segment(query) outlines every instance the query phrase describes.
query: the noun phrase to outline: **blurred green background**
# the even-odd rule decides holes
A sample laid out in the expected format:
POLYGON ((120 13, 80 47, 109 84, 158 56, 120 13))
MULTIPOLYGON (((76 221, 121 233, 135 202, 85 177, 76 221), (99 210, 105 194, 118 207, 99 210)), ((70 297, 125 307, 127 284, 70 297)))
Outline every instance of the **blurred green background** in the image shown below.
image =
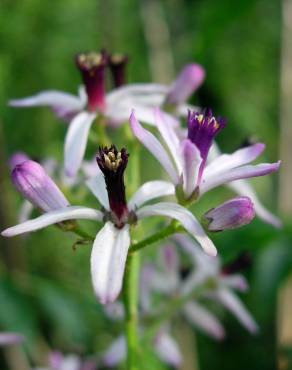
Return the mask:
MULTIPOLYGON (((266 143, 267 147, 262 159, 273 162, 279 157, 280 61, 281 31, 281 4, 279 0, 159 0, 104 0, 0 0, 0 160, 0 216, 1 228, 15 223, 21 199, 11 186, 7 166, 7 158, 18 149, 24 151, 34 158, 53 156, 62 161, 62 142, 66 128, 45 108, 17 110, 7 107, 7 99, 26 96, 45 89, 55 89, 76 93, 80 78, 71 57, 79 51, 95 50, 104 47, 111 52, 121 52, 129 55, 128 77, 130 82, 170 82, 185 63, 194 61, 203 65, 207 73, 206 81, 192 99, 194 103, 214 108, 215 113, 227 118, 229 127, 218 138, 223 151, 231 152, 248 138, 255 138, 266 143)), ((64 237, 60 230, 52 227, 26 237, 7 240, 1 239, 0 282, 0 329, 20 331, 28 337, 26 348, 30 354, 32 363, 42 363, 48 347, 88 354, 101 352, 121 330, 121 325, 107 320, 92 295, 89 271, 90 248, 86 245, 73 250, 74 237, 64 237)), ((281 368, 289 369, 290 346, 282 348, 277 341, 277 291, 292 269, 291 226, 287 217, 285 228, 279 232, 257 220, 249 226, 237 231, 218 234, 214 238, 224 262, 232 261, 242 251, 249 251, 253 263, 246 273, 251 286, 250 294, 242 297, 260 325, 260 334, 252 338, 229 314, 221 313, 229 336, 219 344, 196 332, 197 349, 193 354, 201 370, 261 369, 270 370, 277 368, 279 351, 287 354, 281 368)), ((277 174, 265 178, 255 179, 253 183, 265 205, 276 214, 279 190, 277 174)), ((224 190, 219 190, 210 196, 202 208, 213 206, 229 194, 224 190)), ((165 368, 150 359, 144 366, 146 370, 165 368)), ((6 362, 2 353, 0 361, 6 362)))

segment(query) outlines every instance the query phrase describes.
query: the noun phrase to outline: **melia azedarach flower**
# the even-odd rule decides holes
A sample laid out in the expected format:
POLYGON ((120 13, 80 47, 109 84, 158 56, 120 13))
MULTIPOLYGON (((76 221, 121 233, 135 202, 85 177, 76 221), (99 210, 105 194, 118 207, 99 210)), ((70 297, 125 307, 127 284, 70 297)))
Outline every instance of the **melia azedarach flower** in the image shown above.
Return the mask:
MULTIPOLYGON (((144 122, 152 123, 153 119, 147 108, 142 106, 139 101, 129 97, 130 93, 139 89, 139 85, 121 85, 124 81, 125 75, 124 70, 127 59, 122 56, 110 56, 104 50, 99 53, 94 52, 86 53, 81 53, 76 56, 76 64, 81 74, 84 85, 79 90, 79 96, 75 96, 67 93, 53 90, 44 91, 30 97, 14 100, 10 100, 9 105, 15 107, 50 106, 58 117, 70 122, 65 139, 64 150, 64 166, 66 174, 71 177, 75 176, 81 165, 85 153, 89 132, 92 124, 97 117, 105 118, 107 124, 112 124, 116 125, 127 121, 132 108, 135 107, 138 117, 144 122), (105 74, 108 67, 111 69, 115 85, 120 87, 107 94, 106 95, 105 86, 105 74)), ((175 120, 168 116, 174 125, 175 120)))
POLYGON ((225 127, 225 121, 220 118, 215 118, 210 109, 203 112, 189 112, 187 123, 187 136, 182 138, 168 122, 166 117, 161 115, 160 111, 156 108, 155 113, 156 125, 172 157, 172 159, 158 139, 149 131, 142 127, 136 118, 133 111, 130 118, 130 123, 133 133, 137 138, 152 154, 161 164, 168 174, 176 189, 176 194, 180 203, 189 203, 194 200, 196 200, 206 192, 220 185, 226 184, 237 180, 266 175, 275 171, 279 168, 280 162, 274 163, 264 163, 256 165, 246 165, 250 162, 257 158, 265 148, 264 144, 258 143, 238 150, 231 154, 224 154, 218 157, 208 164, 207 161, 209 151, 213 142, 214 137, 225 127))
POLYGON ((47 175, 43 173, 33 161, 24 162, 17 167, 12 175, 18 190, 34 204, 46 212, 42 215, 36 218, 7 229, 2 232, 3 236, 10 237, 39 229, 68 220, 85 219, 104 222, 102 229, 98 232, 94 241, 91 256, 91 271, 94 290, 100 301, 106 303, 114 301, 117 297, 121 289, 126 259, 130 243, 130 225, 143 218, 156 215, 166 216, 179 221, 182 225, 200 244, 209 255, 216 255, 216 248, 192 213, 182 206, 171 202, 161 202, 149 205, 143 204, 158 197, 174 194, 174 186, 166 181, 151 181, 144 184, 140 187, 128 202, 126 201, 124 179, 124 173, 128 160, 128 154, 126 149, 118 150, 113 146, 100 148, 97 155, 97 163, 102 173, 89 180, 87 184, 103 207, 102 211, 86 207, 76 206, 70 206, 68 202, 57 187, 47 175))
MULTIPOLYGON (((245 279, 242 275, 236 274, 223 274, 219 257, 211 258, 201 251, 197 246, 195 242, 186 235, 175 235, 172 240, 176 242, 183 251, 187 253, 188 259, 195 268, 189 268, 183 266, 176 251, 175 245, 169 243, 161 249, 161 260, 160 269, 156 266, 152 266, 152 271, 148 275, 146 285, 148 284, 149 294, 155 291, 167 296, 181 297, 190 296, 190 300, 181 307, 181 312, 189 322, 197 328, 215 339, 220 340, 225 337, 225 331, 223 326, 214 314, 205 306, 204 301, 205 299, 213 300, 227 308, 250 333, 255 334, 258 329, 257 325, 252 317, 234 293, 233 289, 244 292, 248 287, 245 279), (196 293, 203 284, 204 288, 199 296, 192 298, 192 293, 196 293)), ((146 302, 147 306, 152 306, 150 298, 146 302)))

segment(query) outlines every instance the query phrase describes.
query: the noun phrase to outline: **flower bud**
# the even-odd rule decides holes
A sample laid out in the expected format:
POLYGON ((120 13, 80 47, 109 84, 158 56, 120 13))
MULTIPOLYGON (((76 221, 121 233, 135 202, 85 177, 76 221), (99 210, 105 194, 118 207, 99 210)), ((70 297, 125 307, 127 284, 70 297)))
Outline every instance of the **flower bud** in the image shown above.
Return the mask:
POLYGON ((24 162, 25 161, 29 160, 29 158, 25 153, 21 152, 15 152, 9 159, 8 164, 11 171, 15 168, 15 166, 24 162))
POLYGON ((219 206, 208 211, 203 217, 207 222, 207 229, 214 232, 218 231, 222 231, 226 230, 233 229, 243 226, 251 222, 255 215, 254 207, 252 201, 247 197, 237 197, 225 202, 219 206))
POLYGON ((12 181, 18 191, 35 206, 46 212, 57 209, 63 208, 69 205, 69 203, 63 194, 54 182, 47 174, 41 165, 36 162, 31 160, 28 160, 16 165, 11 174, 12 181))
POLYGON ((175 81, 174 81, 166 98, 165 105, 177 105, 185 102, 192 94, 203 82, 205 77, 205 73, 204 68, 197 64, 187 64, 182 70, 175 81))

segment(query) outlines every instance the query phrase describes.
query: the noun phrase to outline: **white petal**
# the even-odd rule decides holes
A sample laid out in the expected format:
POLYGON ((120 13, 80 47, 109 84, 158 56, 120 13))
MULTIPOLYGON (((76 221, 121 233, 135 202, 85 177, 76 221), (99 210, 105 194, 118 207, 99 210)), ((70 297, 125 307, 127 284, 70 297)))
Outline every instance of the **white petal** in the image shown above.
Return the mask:
POLYGON ((172 366, 177 367, 181 364, 182 360, 182 356, 181 355, 180 350, 176 342, 168 333, 164 332, 159 332, 155 339, 155 350, 159 358, 164 362, 172 366))
POLYGON ((263 221, 268 223, 272 225, 277 228, 281 228, 282 227, 282 223, 280 219, 274 215, 268 210, 263 205, 258 198, 254 190, 247 180, 239 180, 237 181, 231 182, 227 185, 238 194, 247 196, 252 200, 257 216, 263 220, 263 221))
POLYGON ((65 356, 58 370, 79 370, 81 366, 81 362, 80 357, 79 359, 77 355, 69 355, 65 356))
POLYGON ((179 172, 180 174, 182 170, 182 164, 180 158, 181 158, 180 153, 179 147, 180 145, 179 139, 177 135, 169 121, 165 115, 163 117, 162 113, 159 109, 155 109, 155 119, 156 125, 161 135, 171 154, 176 164, 176 165, 179 172))
POLYGON ((102 206, 107 210, 109 210, 109 204, 108 195, 106 190, 106 186, 103 174, 100 172, 99 174, 91 178, 86 181, 86 184, 91 191, 96 197, 99 201, 102 206))
POLYGON ((220 279, 221 282, 226 286, 230 288, 240 290, 238 291, 244 292, 248 290, 248 283, 246 279, 243 275, 235 274, 231 275, 223 275, 220 279))
POLYGON ((77 172, 80 167, 85 153, 89 131, 92 123, 97 115, 95 114, 84 111, 76 116, 71 122, 66 135, 65 142, 64 152, 65 160, 64 158, 65 163, 64 165, 66 174, 73 177, 77 172))
POLYGON ((190 197, 196 187, 200 165, 202 163, 202 159, 199 150, 190 140, 186 139, 181 142, 181 151, 180 155, 182 159, 183 186, 184 194, 185 192, 186 197, 190 197))
POLYGON ((41 92, 33 96, 27 97, 28 98, 10 100, 8 105, 15 107, 25 107, 44 106, 57 107, 65 109, 65 110, 75 112, 82 109, 84 107, 83 102, 80 98, 71 94, 53 90, 41 92))
POLYGON ((5 230, 0 234, 3 236, 10 237, 29 232, 38 230, 47 226, 58 223, 63 221, 77 219, 86 219, 100 221, 103 219, 103 215, 100 211, 93 209, 85 207, 73 206, 68 207, 52 211, 44 214, 34 219, 25 222, 5 230))
POLYGON ((147 217, 154 215, 161 215, 165 216, 170 217, 179 221, 182 225, 200 244, 206 253, 212 256, 216 256, 217 251, 212 241, 208 237, 204 231, 202 227, 191 212, 185 208, 175 203, 162 202, 154 205, 145 206, 140 209, 136 212, 138 218, 142 218, 147 217))
POLYGON ((209 164, 207 166, 204 171, 204 179, 208 179, 208 176, 213 176, 214 173, 218 174, 224 171, 225 172, 231 169, 241 166, 250 162, 254 160, 264 151, 265 145, 261 143, 258 143, 253 145, 240 149, 231 154, 223 154, 219 156, 209 164))
POLYGON ((143 128, 136 118, 133 111, 130 117, 130 123, 133 133, 137 138, 152 154, 160 163, 164 168, 169 175, 171 179, 174 184, 178 184, 179 180, 178 174, 175 169, 167 153, 161 144, 151 132, 143 128))
POLYGON ((175 188, 173 184, 169 182, 163 181, 150 181, 143 184, 133 195, 128 203, 129 208, 133 210, 139 207, 143 204, 153 199, 164 196, 175 195, 175 188))
POLYGON ((128 250, 130 244, 129 225, 125 225, 121 230, 117 229, 111 222, 107 222, 97 235, 93 245, 91 256, 91 273, 94 290, 101 303, 104 304, 113 302, 118 296, 121 290, 125 266, 128 250))
POLYGON ((241 324, 250 332, 254 334, 258 332, 258 327, 256 323, 253 318, 243 305, 239 299, 231 290, 222 288, 215 293, 215 296, 218 300, 222 304, 231 312, 232 312, 241 324))
POLYGON ((126 343, 125 338, 124 336, 120 336, 114 341, 106 351, 103 356, 102 358, 102 362, 105 366, 110 367, 114 367, 124 360, 126 356, 126 343))
POLYGON ((34 206, 28 200, 24 200, 20 207, 18 215, 18 222, 21 223, 22 223, 28 220, 34 208, 34 206))
POLYGON ((225 331, 223 327, 217 318, 209 311, 201 305, 195 302, 189 302, 183 307, 183 311, 188 321, 208 335, 218 340, 223 339, 225 335, 225 331))
POLYGON ((263 163, 256 165, 247 165, 239 167, 220 173, 219 177, 215 172, 212 176, 210 175, 207 180, 203 179, 203 182, 200 188, 200 194, 206 193, 208 191, 220 185, 228 183, 236 180, 253 177, 262 176, 269 174, 279 169, 280 161, 275 163, 263 163))

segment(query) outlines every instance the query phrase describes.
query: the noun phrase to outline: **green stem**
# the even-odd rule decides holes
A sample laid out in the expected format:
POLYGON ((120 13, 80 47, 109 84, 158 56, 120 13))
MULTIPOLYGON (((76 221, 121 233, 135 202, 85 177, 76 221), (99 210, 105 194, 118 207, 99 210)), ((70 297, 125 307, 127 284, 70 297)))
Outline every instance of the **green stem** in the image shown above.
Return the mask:
POLYGON ((176 221, 172 221, 167 227, 160 231, 144 239, 139 242, 133 243, 130 249, 131 252, 135 252, 151 244, 153 244, 166 238, 176 233, 182 232, 184 230, 182 226, 176 221))
POLYGON ((125 324, 127 344, 127 370, 138 370, 138 364, 137 360, 138 350, 138 294, 139 268, 139 253, 129 253, 127 261, 124 279, 124 292, 125 318, 125 324))

